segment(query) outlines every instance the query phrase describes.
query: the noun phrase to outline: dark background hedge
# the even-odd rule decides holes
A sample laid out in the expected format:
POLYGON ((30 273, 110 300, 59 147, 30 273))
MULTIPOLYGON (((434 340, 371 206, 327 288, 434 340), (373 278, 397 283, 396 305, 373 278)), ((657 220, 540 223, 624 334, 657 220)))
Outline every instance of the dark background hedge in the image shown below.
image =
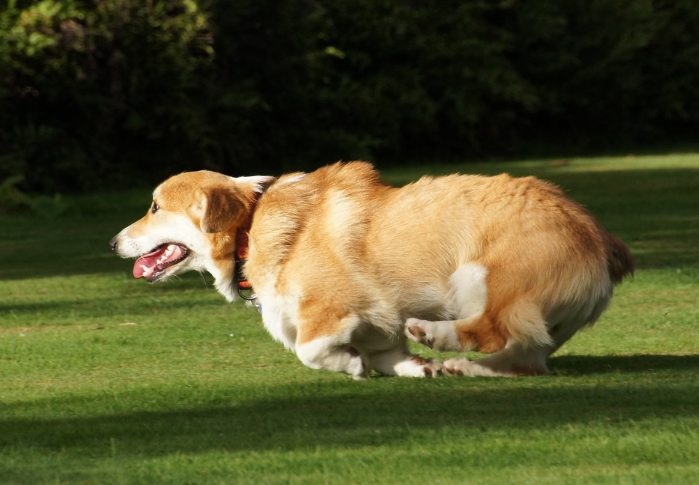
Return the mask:
POLYGON ((695 0, 284 0, 8 0, 0 13, 0 182, 14 179, 22 190, 45 193, 74 192, 152 184, 180 170, 207 168, 232 174, 269 173, 311 168, 340 159, 369 159, 380 165, 446 160, 460 160, 611 151, 641 151, 657 145, 694 142, 699 119, 699 6, 695 0))

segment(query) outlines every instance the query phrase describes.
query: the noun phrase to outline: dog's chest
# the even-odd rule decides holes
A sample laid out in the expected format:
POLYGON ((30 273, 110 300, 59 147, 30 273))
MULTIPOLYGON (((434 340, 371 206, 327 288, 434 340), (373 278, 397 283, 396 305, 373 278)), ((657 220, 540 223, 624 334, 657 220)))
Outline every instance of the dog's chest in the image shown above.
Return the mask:
POLYGON ((295 346, 297 327, 293 317, 296 311, 297 303, 288 297, 283 296, 274 291, 265 291, 264 287, 263 289, 257 291, 258 297, 257 303, 265 327, 274 339, 282 343, 287 349, 294 350, 295 346))

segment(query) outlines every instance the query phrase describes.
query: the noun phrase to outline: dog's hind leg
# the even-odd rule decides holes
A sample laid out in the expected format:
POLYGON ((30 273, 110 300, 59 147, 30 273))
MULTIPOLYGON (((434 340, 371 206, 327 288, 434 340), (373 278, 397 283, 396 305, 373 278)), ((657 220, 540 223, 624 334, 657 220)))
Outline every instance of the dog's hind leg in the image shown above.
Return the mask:
POLYGON ((445 363, 445 372, 452 374, 461 374, 471 376, 523 376, 548 375, 547 358, 555 348, 556 344, 548 331, 547 324, 536 304, 525 300, 516 302, 501 312, 498 321, 501 326, 507 329, 509 337, 505 346, 491 355, 474 361, 459 357, 448 359, 445 363))
POLYGON ((467 318, 450 321, 428 321, 411 318, 406 321, 405 334, 409 339, 438 351, 469 351, 474 350, 486 353, 491 353, 501 350, 511 341, 530 342, 535 346, 549 346, 553 342, 548 332, 546 322, 536 304, 521 299, 500 312, 487 311, 467 318))
MULTIPOLYGON (((466 320, 434 322, 410 319, 406 323, 406 331, 413 341, 425 344, 436 350, 443 351, 463 351, 476 350, 487 353, 496 352, 491 356, 473 361, 460 356, 446 360, 443 364, 443 370, 445 374, 477 376, 547 375, 546 358, 551 352, 550 340, 537 341, 527 336, 522 341, 509 338, 496 330, 498 326, 493 326, 490 321, 478 317, 466 320)), ((545 322, 535 322, 545 333, 545 322)))
POLYGON ((480 314, 474 318, 450 321, 429 321, 410 318, 406 321, 405 330, 406 336, 413 341, 424 345, 436 351, 448 351, 457 352, 474 350, 476 345, 467 346, 460 339, 460 331, 465 328, 470 328, 480 320, 480 314))
POLYGON ((362 324, 359 317, 355 315, 349 315, 342 318, 331 318, 332 313, 327 307, 324 312, 320 315, 309 312, 301 319, 297 330, 296 341, 294 346, 297 357, 307 366, 314 369, 344 372, 356 379, 367 377, 371 369, 367 364, 366 355, 356 346, 352 344, 353 337, 362 324), (308 317, 316 316, 312 319, 308 317))
POLYGON ((468 263, 458 268, 449 278, 449 297, 455 314, 459 316, 457 320, 437 321, 429 321, 410 318, 406 321, 405 334, 410 339, 439 351, 465 351, 472 350, 478 347, 491 347, 491 352, 503 347, 507 339, 497 332, 498 328, 494 328, 487 319, 486 309, 488 302, 488 294, 487 281, 488 270, 485 266, 475 263, 468 263), (475 333, 479 335, 469 335, 475 333))
POLYGON ((351 336, 356 326, 357 317, 348 317, 340 322, 344 327, 340 332, 330 335, 319 336, 310 338, 300 329, 297 338, 295 349, 297 357, 309 368, 347 373, 354 378, 359 379, 367 376, 369 371, 360 352, 351 345, 351 336))
POLYGON ((434 322, 409 318, 406 323, 406 335, 413 341, 427 345, 436 350, 443 351, 466 351, 475 350, 486 353, 495 353, 491 356, 474 362, 464 358, 449 359, 444 364, 446 372, 470 375, 534 375, 547 374, 546 357, 551 353, 554 343, 547 330, 546 322, 536 304, 526 300, 519 300, 498 313, 487 311, 483 314, 460 320, 434 322))
POLYGON ((463 357, 455 357, 444 361, 443 369, 445 374, 473 376, 522 376, 545 375, 549 374, 546 364, 546 359, 551 350, 547 347, 534 347, 521 342, 510 342, 506 347, 490 356, 472 361, 463 357))

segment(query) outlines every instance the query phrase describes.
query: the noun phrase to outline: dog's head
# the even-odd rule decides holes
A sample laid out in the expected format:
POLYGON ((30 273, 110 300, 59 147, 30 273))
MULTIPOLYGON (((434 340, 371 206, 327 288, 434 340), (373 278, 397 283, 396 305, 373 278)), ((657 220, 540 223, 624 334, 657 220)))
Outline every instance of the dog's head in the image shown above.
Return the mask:
POLYGON ((217 289, 230 301, 234 300, 236 293, 233 281, 235 268, 234 259, 236 231, 249 225, 255 203, 261 191, 274 178, 265 176, 235 178, 208 171, 184 172, 172 177, 157 187, 153 193, 153 202, 145 216, 121 231, 110 243, 113 250, 122 258, 137 258, 132 272, 135 278, 145 278, 148 282, 163 281, 172 276, 189 270, 208 271, 214 276, 217 289))

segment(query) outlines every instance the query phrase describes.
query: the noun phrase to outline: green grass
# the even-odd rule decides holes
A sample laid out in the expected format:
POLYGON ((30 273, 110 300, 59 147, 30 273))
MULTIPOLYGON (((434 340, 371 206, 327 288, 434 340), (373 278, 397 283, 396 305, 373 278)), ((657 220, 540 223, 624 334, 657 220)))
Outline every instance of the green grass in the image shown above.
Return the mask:
POLYGON ((149 190, 67 200, 70 208, 62 218, 0 217, 0 484, 313 484, 317 483, 476 484, 640 484, 699 483, 699 154, 656 157, 575 159, 560 168, 545 160, 515 163, 433 167, 387 172, 385 178, 403 184, 425 173, 460 172, 534 174, 560 184, 569 194, 589 207, 611 231, 627 241, 637 260, 637 275, 618 288, 613 304, 594 328, 578 334, 549 361, 553 376, 515 379, 445 378, 431 380, 375 378, 359 382, 342 375, 309 370, 265 333, 257 313, 241 304, 228 305, 213 289, 210 277, 191 273, 167 284, 151 285, 130 278, 130 263, 110 254, 107 240, 148 208, 149 190))

